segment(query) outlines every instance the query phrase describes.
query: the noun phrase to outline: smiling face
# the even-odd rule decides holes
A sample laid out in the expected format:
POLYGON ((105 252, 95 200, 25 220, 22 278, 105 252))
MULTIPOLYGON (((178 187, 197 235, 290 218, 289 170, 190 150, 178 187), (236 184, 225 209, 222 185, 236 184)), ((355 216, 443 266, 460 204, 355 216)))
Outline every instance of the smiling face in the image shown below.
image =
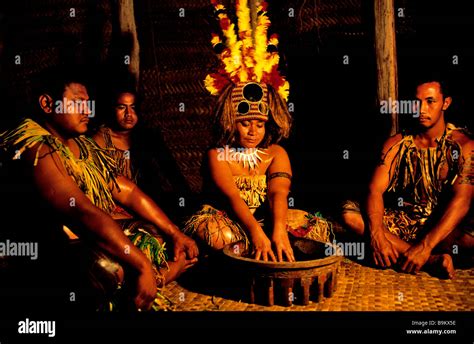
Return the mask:
POLYGON ((114 110, 116 122, 120 130, 130 130, 134 128, 138 121, 138 117, 136 113, 135 106, 135 95, 127 92, 119 94, 114 110))
POLYGON ((448 108, 451 103, 451 97, 444 97, 441 91, 440 83, 436 82, 429 82, 420 85, 417 87, 416 98, 419 102, 419 114, 418 121, 421 127, 427 129, 431 128, 439 124, 444 124, 444 111, 448 108))
POLYGON ((238 121, 236 124, 237 134, 237 141, 241 147, 248 148, 255 148, 261 143, 265 136, 265 121, 261 120, 246 120, 242 121, 238 121))

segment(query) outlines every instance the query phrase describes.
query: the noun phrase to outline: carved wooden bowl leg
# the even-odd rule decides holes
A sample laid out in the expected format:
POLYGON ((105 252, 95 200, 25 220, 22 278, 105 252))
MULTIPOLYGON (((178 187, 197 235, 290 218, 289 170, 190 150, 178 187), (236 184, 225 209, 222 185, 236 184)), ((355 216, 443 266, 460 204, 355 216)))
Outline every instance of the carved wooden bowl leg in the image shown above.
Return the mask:
POLYGON ((250 302, 251 304, 255 304, 256 302, 257 284, 256 277, 252 277, 251 279, 250 298, 250 302))
POLYGON ((294 270, 286 271, 260 271, 249 279, 250 285, 250 302, 264 304, 271 306, 278 304, 285 306, 291 306, 295 303, 304 305, 308 305, 311 300, 319 302, 326 298, 331 298, 337 288, 337 276, 339 269, 339 263, 335 266, 325 267, 314 269, 294 270))
POLYGON ((331 297, 332 295, 332 272, 328 272, 326 276, 326 280, 324 284, 324 297, 331 297))
POLYGON ((309 303, 310 295, 310 291, 311 285, 313 281, 313 278, 309 277, 305 277, 307 278, 301 278, 300 282, 302 291, 302 304, 304 305, 308 305, 309 303))
POLYGON ((319 275, 317 278, 317 284, 318 288, 317 295, 317 302, 318 302, 322 301, 324 294, 324 286, 326 279, 326 275, 319 275))
POLYGON ((284 306, 291 306, 293 303, 294 299, 294 295, 293 291, 294 287, 294 279, 290 278, 285 278, 287 279, 281 279, 280 281, 282 289, 282 296, 283 300, 282 302, 284 306))
POLYGON ((274 282, 273 278, 269 278, 265 280, 266 284, 267 305, 272 306, 274 305, 274 282))

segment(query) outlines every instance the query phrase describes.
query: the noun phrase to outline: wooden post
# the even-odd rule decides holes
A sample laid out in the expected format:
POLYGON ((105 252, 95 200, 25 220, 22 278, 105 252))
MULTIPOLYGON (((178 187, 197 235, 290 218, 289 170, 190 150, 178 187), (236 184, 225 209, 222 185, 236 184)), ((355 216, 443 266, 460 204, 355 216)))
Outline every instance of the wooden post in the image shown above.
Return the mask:
POLYGON ((130 45, 130 50, 129 54, 130 58, 128 66, 128 70, 134 78, 137 87, 139 76, 139 45, 134 14, 134 9, 133 0, 118 0, 119 23, 120 27, 121 36, 127 39, 131 40, 130 45))
POLYGON ((259 4, 260 3, 255 0, 249 0, 249 3, 248 3, 250 11, 250 22, 252 30, 252 40, 255 45, 255 34, 257 23, 257 7, 259 4))
MULTIPOLYGON (((374 0, 375 26, 375 43, 377 70, 377 83, 378 104, 383 100, 387 101, 391 100, 394 101, 398 99, 398 84, 396 50, 396 38, 394 4, 394 0, 374 0)), ((390 134, 393 135, 398 132, 398 114, 392 112, 391 117, 391 129, 390 134)))

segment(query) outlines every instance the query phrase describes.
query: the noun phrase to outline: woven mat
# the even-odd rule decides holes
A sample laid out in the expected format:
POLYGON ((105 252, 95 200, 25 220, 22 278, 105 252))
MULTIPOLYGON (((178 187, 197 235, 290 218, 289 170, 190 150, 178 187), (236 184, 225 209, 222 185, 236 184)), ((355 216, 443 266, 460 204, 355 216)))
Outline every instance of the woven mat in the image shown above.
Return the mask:
POLYGON ((399 273, 392 270, 380 270, 364 266, 346 259, 342 263, 339 273, 338 287, 333 296, 318 303, 312 302, 307 306, 295 305, 290 307, 276 306, 271 307, 245 303, 247 291, 243 288, 233 291, 234 297, 230 298, 221 297, 218 291, 210 289, 202 292, 202 288, 194 288, 187 283, 185 289, 180 282, 173 282, 167 286, 165 293, 174 303, 177 311, 308 311, 312 310, 323 311, 474 311, 474 268, 462 270, 456 270, 456 278, 452 280, 441 280, 430 276, 424 272, 414 275, 399 273), (242 295, 242 299, 236 298, 238 294, 242 295))

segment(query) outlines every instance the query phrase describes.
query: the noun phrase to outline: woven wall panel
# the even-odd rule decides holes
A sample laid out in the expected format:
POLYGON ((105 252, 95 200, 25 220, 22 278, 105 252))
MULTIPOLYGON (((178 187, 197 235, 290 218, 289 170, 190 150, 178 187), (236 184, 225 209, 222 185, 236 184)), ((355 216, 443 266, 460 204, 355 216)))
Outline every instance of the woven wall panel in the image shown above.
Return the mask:
MULTIPOLYGON (((213 15, 213 10, 209 0, 141 0, 135 2, 135 12, 140 48, 140 90, 143 100, 142 116, 147 125, 162 129, 165 142, 178 162, 193 191, 199 191, 201 183, 199 169, 203 154, 210 143, 211 122, 216 99, 207 93, 202 82, 207 73, 215 68, 218 61, 210 45, 211 32, 218 32, 218 25, 213 15), (184 113, 180 111, 181 102, 185 107, 184 113), (184 18, 180 16, 184 9, 184 18)), ((23 65, 14 67, 5 65, 6 79, 12 93, 27 95, 30 78, 45 68, 60 63, 65 56, 74 57, 78 62, 107 61, 111 41, 114 1, 110 0, 25 0, 13 2, 15 9, 8 23, 8 34, 5 40, 5 54, 7 63, 11 63, 14 55, 21 55, 23 65), (72 7, 75 11, 75 18, 70 16, 72 7)), ((363 0, 321 0, 309 1, 287 0, 271 0, 269 12, 272 23, 270 31, 279 33, 282 41, 301 45, 301 38, 314 34, 315 40, 326 36, 357 37, 366 34, 363 28, 363 0), (294 9, 295 17, 288 17, 289 8, 294 9)), ((226 0, 225 5, 232 10, 235 1, 226 0)), ((230 10, 230 18, 236 18, 230 10)), ((404 4, 405 0, 397 1, 404 4)))
POLYGON ((211 32, 208 21, 210 14, 212 20, 212 9, 208 1, 174 1, 154 2, 150 1, 140 5, 142 12, 136 15, 141 18, 137 23, 143 49, 141 53, 142 57, 141 87, 145 100, 143 106, 143 116, 149 125, 160 128, 165 142, 175 158, 182 173, 188 182, 191 189, 196 192, 200 191, 202 184, 200 165, 204 154, 210 143, 210 127, 213 99, 207 94, 202 81, 208 72, 211 65, 217 61, 209 42, 211 32), (184 9, 184 17, 179 17, 180 9, 184 9))
MULTIPOLYGON (((33 101, 27 97, 31 92, 30 87, 32 79, 40 72, 46 68, 63 63, 66 59, 80 63, 85 63, 97 60, 95 56, 101 54, 108 43, 103 37, 108 38, 107 31, 111 32, 111 27, 104 26, 105 30, 94 33, 111 15, 109 0, 48 0, 44 1, 25 0, 21 1, 14 1, 7 12, 5 24, 6 30, 4 41, 4 73, 2 77, 12 97, 23 99, 25 103, 33 101), (15 65, 15 56, 20 56, 21 64, 15 65), (70 10, 74 8, 74 14, 70 10), (101 50, 95 50, 99 46, 101 50)), ((25 114, 13 114, 13 116, 21 116, 25 114)))

